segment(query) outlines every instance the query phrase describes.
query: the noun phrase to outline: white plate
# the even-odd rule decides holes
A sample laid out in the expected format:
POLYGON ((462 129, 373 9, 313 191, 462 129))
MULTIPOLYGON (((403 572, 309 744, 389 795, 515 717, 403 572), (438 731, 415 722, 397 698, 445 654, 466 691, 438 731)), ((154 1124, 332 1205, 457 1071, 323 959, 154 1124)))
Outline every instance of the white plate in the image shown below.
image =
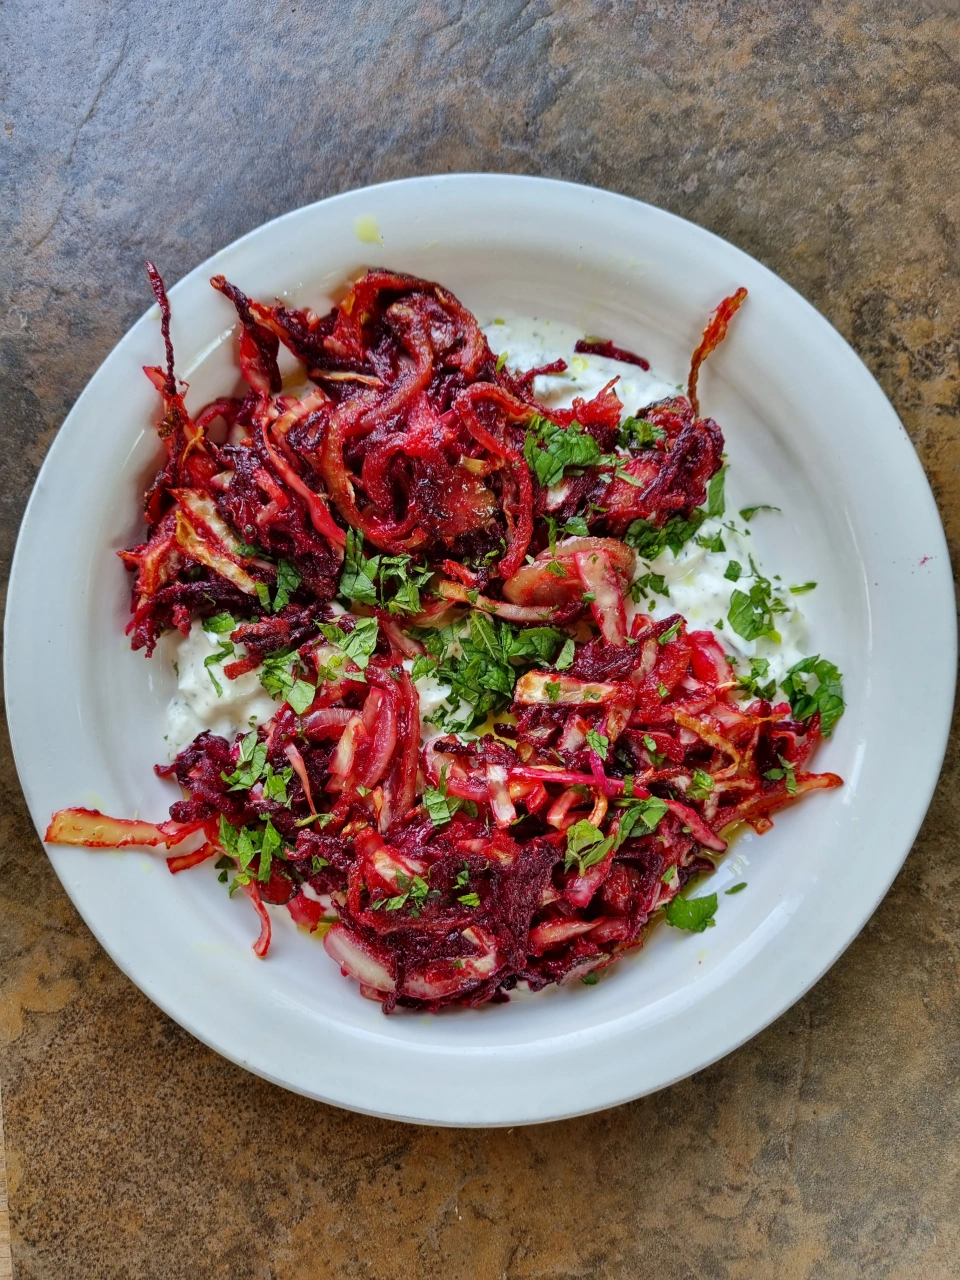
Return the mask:
MULTIPOLYGON (((278 926, 268 961, 252 956, 257 921, 242 894, 230 901, 208 868, 174 877, 151 855, 47 848, 61 881, 98 939, 138 986, 183 1026, 223 1055, 290 1089, 358 1111, 431 1123, 485 1125, 543 1121, 606 1107, 660 1088, 726 1054, 788 1008, 837 959, 876 907, 912 845, 938 776, 950 719, 955 667, 954 598, 945 539, 924 474, 896 414, 856 355, 818 313, 762 265, 702 229, 657 209, 607 192, 533 178, 456 174, 358 190, 293 212, 249 234, 186 277, 171 292, 178 373, 190 381, 193 407, 235 385, 232 307, 206 283, 218 271, 255 297, 286 296, 323 310, 357 269, 378 263, 444 282, 485 320, 509 310, 568 320, 649 356, 655 370, 680 383, 709 310, 741 284, 751 295, 701 378, 701 403, 727 433, 732 506, 767 501, 783 510, 750 525, 767 572, 821 585, 804 599, 813 647, 837 662, 845 676, 848 711, 815 763, 846 778, 842 790, 806 798, 762 838, 743 836, 734 849, 749 859, 747 892, 721 899, 716 928, 698 936, 658 927, 642 952, 621 962, 593 988, 580 984, 476 1011, 384 1017, 337 969, 314 939, 278 926)), ((6 690, 16 761, 38 831, 59 806, 91 803, 112 814, 163 818, 172 797, 150 768, 164 754, 163 713, 173 676, 129 650, 123 637, 131 582, 113 553, 140 536, 139 494, 159 455, 153 426, 159 399, 139 369, 162 358, 155 307, 128 332, 80 397, 47 456, 26 513, 13 567, 6 619, 6 690)), ((722 891, 735 877, 728 864, 710 886, 722 891)))

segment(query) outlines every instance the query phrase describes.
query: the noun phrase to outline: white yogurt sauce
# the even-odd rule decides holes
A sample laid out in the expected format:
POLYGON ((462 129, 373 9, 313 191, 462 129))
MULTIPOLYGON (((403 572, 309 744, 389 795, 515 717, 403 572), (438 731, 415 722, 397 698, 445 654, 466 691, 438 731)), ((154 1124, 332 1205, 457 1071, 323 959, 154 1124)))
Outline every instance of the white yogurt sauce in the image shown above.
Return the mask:
POLYGON ((507 368, 520 372, 564 359, 569 367, 566 373, 534 379, 534 395, 542 404, 552 407, 568 407, 576 395, 589 400, 614 378, 620 378, 614 389, 629 415, 646 405, 677 393, 676 385, 667 382, 652 372, 630 364, 593 355, 581 355, 574 352, 575 343, 586 336, 583 331, 570 324, 533 317, 503 316, 482 327, 493 352, 506 356, 507 368))
MULTIPOLYGON (((205 667, 204 660, 216 652, 223 637, 205 632, 199 620, 194 622, 187 637, 175 631, 163 638, 166 656, 178 679, 178 691, 169 704, 167 715, 167 742, 170 759, 206 729, 233 742, 236 734, 269 720, 277 710, 278 704, 263 688, 256 669, 231 681, 223 675, 223 663, 216 664, 212 670, 222 690, 220 697, 211 678, 211 668, 205 667)), ((235 654, 226 659, 227 663, 243 656, 245 649, 237 644, 235 654)))
MULTIPOLYGON (((698 535, 708 541, 720 532, 725 549, 722 553, 708 550, 691 538, 676 557, 669 548, 649 564, 649 569, 666 580, 669 599, 653 593, 653 607, 640 606, 659 620, 677 612, 685 616, 690 629, 711 629, 726 650, 739 660, 739 674, 748 674, 750 658, 767 659, 770 670, 760 683, 773 679, 779 683, 789 668, 805 655, 806 625, 793 597, 775 582, 771 583, 771 597, 780 600, 786 607, 787 612, 774 614, 773 620, 780 642, 765 636, 753 641, 745 640, 730 628, 728 615, 732 593, 737 589, 748 593, 755 580, 750 567, 751 549, 742 535, 730 523, 708 518, 701 527, 698 535), (732 560, 741 565, 742 575, 736 582, 723 576, 732 560)), ((641 577, 649 571, 646 562, 639 562, 637 576, 641 577)), ((632 616, 638 608, 631 600, 628 604, 628 616, 632 616)))
MULTIPOLYGON (((691 539, 676 557, 669 549, 650 564, 638 562, 638 577, 652 570, 665 578, 670 598, 654 594, 650 605, 627 604, 630 617, 641 607, 659 619, 680 612, 694 629, 712 629, 725 649, 740 660, 740 672, 746 672, 750 657, 766 658, 770 663, 768 679, 780 680, 790 666, 803 656, 806 638, 804 621, 792 597, 774 582, 773 594, 787 606, 787 612, 774 616, 781 643, 765 638, 747 642, 731 630, 727 617, 733 590, 749 591, 752 581, 748 541, 729 523, 710 519, 701 526, 700 536, 706 539, 720 531, 726 551, 712 552, 691 539), (731 559, 741 564, 744 573, 737 582, 724 576, 731 559)), ((503 316, 482 327, 494 352, 504 354, 509 368, 520 371, 565 359, 569 367, 565 374, 536 378, 533 393, 544 405, 567 408, 575 397, 592 398, 613 378, 620 378, 614 390, 629 414, 677 392, 677 386, 635 366, 603 357, 574 354, 574 345, 584 332, 569 324, 532 317, 503 316)), ((223 692, 219 696, 204 660, 217 650, 221 637, 205 632, 197 620, 186 638, 176 632, 162 639, 165 656, 178 675, 178 691, 169 706, 167 739, 170 758, 206 729, 232 741, 236 734, 270 720, 279 705, 263 688, 255 670, 232 681, 223 676, 221 663, 212 668, 223 692)), ((417 680, 423 737, 434 736, 439 730, 424 721, 449 700, 450 688, 429 674, 417 680)), ((237 646, 236 657, 243 656, 243 646, 237 646)))

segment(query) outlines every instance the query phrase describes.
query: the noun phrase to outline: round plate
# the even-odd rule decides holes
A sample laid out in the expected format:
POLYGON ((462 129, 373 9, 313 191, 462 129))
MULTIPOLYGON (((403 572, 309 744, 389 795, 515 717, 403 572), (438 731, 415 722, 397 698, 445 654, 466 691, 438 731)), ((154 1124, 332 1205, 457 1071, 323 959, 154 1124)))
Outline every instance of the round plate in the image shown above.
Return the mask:
MULTIPOLYGON (((953 588, 944 536, 923 471, 895 412, 855 353, 809 304, 756 261, 706 231, 656 208, 600 190, 520 176, 457 175, 410 180, 359 190, 295 211, 252 232, 189 274, 170 291, 178 373, 190 382, 191 407, 235 387, 234 309, 206 283, 220 272, 256 298, 281 296, 325 310, 363 266, 382 265, 441 281, 486 321, 507 311, 555 317, 644 353, 670 381, 682 382, 706 317, 721 298, 745 284, 749 298, 700 379, 701 404, 725 429, 729 461, 728 506, 769 503, 781 508, 749 526, 766 573, 820 586, 804 598, 812 645, 844 671, 848 710, 815 762, 844 776, 843 789, 807 797, 761 838, 744 834, 734 845, 741 873, 722 865, 710 888, 747 878, 748 892, 721 898, 716 927, 698 936, 659 926, 644 947, 588 987, 581 983, 477 1010, 383 1016, 338 970, 315 939, 279 924, 266 962, 250 951, 258 924, 243 894, 230 900, 209 868, 173 877, 155 855, 47 848, 72 901, 116 962, 153 1001, 213 1049, 272 1081, 324 1101, 383 1116, 440 1124, 485 1125, 543 1121, 607 1107, 663 1087, 731 1051, 787 1009, 837 959, 876 907, 912 845, 938 776, 950 718, 956 656, 953 588)), ((126 646, 130 580, 113 552, 141 537, 140 494, 160 455, 154 428, 160 401, 140 370, 163 356, 156 307, 127 333, 79 398, 47 456, 26 512, 13 567, 6 618, 6 690, 15 756, 34 821, 41 833, 55 808, 87 803, 112 814, 162 819, 173 796, 151 769, 165 755, 164 712, 174 676, 126 646)))

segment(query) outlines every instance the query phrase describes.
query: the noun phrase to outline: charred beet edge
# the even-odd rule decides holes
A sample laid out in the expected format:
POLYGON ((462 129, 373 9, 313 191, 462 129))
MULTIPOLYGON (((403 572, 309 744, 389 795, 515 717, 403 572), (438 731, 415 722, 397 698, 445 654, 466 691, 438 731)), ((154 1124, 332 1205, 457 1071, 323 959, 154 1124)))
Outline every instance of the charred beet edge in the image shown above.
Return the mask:
MULTIPOLYGON (((708 483, 721 466, 723 434, 696 406, 697 371, 746 294, 742 289, 719 306, 692 361, 689 391, 625 420, 613 386, 567 410, 547 409, 533 397, 534 371, 509 371, 491 351, 474 317, 444 287, 398 273, 371 270, 328 315, 257 303, 220 276, 211 282, 236 308, 245 397, 216 400, 192 419, 175 376, 169 305, 160 275, 147 264, 161 316, 166 365, 145 370, 163 399, 164 464, 145 498, 147 539, 121 556, 136 576, 130 631, 133 646, 151 653, 161 632, 202 618, 224 638, 224 680, 261 666, 265 686, 284 699, 271 722, 231 742, 205 732, 159 772, 184 788, 164 824, 127 821, 76 808, 55 814, 46 839, 92 847, 193 845, 167 859, 173 873, 215 857, 222 879, 249 896, 261 920, 255 953, 266 956, 272 931, 265 903, 283 905, 385 1009, 501 1000, 521 980, 534 989, 592 974, 642 942, 644 927, 661 907, 680 928, 706 928, 712 907, 690 908, 677 893, 726 846, 722 832, 743 822, 765 832, 775 812, 806 791, 837 786, 841 779, 805 769, 835 706, 797 677, 795 706, 760 696, 750 701, 711 632, 689 632, 681 616, 658 622, 640 613, 628 630, 624 596, 635 571, 635 530, 696 529, 708 483), (416 678, 437 671, 472 717, 422 747, 416 678), (315 387, 299 399, 283 391, 277 356, 281 343, 300 361, 315 387), (354 610, 337 618, 328 605, 338 593, 354 610)), ((648 368, 647 361, 609 342, 583 341, 576 348, 648 368)), ((804 667, 829 694, 833 668, 804 667)))

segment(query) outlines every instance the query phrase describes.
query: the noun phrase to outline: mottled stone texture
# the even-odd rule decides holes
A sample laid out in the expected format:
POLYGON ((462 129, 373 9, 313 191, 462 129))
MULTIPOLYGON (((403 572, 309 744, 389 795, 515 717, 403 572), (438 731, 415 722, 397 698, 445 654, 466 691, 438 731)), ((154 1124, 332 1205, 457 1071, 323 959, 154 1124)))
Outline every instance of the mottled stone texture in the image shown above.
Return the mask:
MULTIPOLYGON (((611 187, 682 213, 741 245, 797 287, 849 337, 895 403, 930 475, 955 552, 960 532, 958 305, 960 23, 955 6, 893 0, 772 3, 466 0, 131 4, 73 0, 8 0, 0 10, 6 98, 0 115, 4 246, 0 268, 0 556, 6 571, 22 510, 45 449, 82 386, 147 301, 141 261, 149 252, 172 281, 216 249, 274 214, 355 185, 418 173, 489 169, 541 173, 611 187)), ((506 1132, 431 1131, 360 1118, 293 1097, 218 1059, 159 1013, 108 961, 64 897, 35 836, 4 744, 0 856, 1 1063, 17 1280, 365 1277, 634 1277, 746 1280, 762 1277, 954 1277, 960 1273, 958 1068, 960 1051, 957 745, 914 853, 872 923, 816 990, 749 1046, 688 1082, 616 1111, 553 1126, 506 1132)))

